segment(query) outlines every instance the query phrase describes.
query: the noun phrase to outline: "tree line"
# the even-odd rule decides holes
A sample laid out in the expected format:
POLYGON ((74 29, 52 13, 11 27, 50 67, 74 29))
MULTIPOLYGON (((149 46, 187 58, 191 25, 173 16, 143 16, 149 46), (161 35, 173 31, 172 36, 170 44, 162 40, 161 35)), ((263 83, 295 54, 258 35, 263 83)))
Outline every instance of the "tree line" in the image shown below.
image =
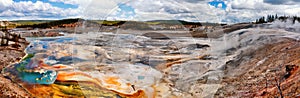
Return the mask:
POLYGON ((264 16, 258 19, 256 19, 255 23, 259 24, 260 23, 265 23, 272 22, 276 20, 279 20, 285 22, 289 19, 291 19, 294 24, 296 21, 300 22, 300 17, 296 16, 284 16, 286 15, 282 16, 278 16, 277 14, 275 15, 267 15, 267 17, 264 17, 264 16))

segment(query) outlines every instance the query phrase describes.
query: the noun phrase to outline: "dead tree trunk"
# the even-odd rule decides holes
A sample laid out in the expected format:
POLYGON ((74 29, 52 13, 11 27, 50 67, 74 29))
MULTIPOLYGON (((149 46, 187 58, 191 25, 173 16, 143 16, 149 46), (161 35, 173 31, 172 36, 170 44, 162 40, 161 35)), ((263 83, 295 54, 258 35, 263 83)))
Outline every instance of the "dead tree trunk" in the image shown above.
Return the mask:
POLYGON ((280 85, 281 84, 279 79, 278 81, 275 77, 276 86, 278 89, 279 95, 280 93, 280 98, 284 98, 283 95, 282 90, 280 85))

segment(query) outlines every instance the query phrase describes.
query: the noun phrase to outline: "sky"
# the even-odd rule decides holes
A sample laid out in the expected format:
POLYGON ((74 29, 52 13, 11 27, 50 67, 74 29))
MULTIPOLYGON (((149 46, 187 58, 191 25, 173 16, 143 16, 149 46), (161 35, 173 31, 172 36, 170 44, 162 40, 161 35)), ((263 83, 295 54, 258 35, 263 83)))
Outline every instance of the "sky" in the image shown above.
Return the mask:
POLYGON ((229 23, 248 22, 253 21, 258 18, 269 14, 288 15, 292 16, 296 15, 300 16, 300 0, 0 0, 0 20, 53 20, 69 18, 99 19, 104 20, 134 20, 138 21, 157 20, 182 20, 198 22, 206 22, 229 23))

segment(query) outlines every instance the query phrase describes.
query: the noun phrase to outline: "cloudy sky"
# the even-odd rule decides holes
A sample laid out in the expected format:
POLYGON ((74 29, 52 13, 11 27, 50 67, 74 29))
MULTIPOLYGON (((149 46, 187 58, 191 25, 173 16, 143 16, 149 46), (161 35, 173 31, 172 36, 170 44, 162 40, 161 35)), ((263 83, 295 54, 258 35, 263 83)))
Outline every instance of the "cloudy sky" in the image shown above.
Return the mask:
POLYGON ((253 21, 257 18, 270 14, 287 15, 296 15, 300 16, 300 0, 0 0, 0 20, 23 20, 46 19, 54 19, 75 18, 96 19, 119 20, 142 20, 140 21, 152 20, 177 19, 189 21, 212 22, 218 22, 233 23, 242 22, 253 21))

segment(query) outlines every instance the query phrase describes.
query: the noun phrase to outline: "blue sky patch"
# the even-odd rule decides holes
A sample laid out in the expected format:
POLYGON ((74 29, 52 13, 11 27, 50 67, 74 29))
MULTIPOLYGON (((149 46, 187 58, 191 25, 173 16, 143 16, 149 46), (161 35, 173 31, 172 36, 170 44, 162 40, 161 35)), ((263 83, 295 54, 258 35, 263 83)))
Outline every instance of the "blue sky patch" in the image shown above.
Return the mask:
POLYGON ((65 4, 61 2, 50 2, 51 5, 54 6, 62 8, 72 8, 73 9, 78 8, 78 5, 66 4, 65 4))
POLYGON ((78 8, 78 5, 66 4, 62 2, 51 2, 48 0, 13 0, 14 2, 29 1, 33 2, 34 3, 38 1, 41 1, 42 2, 51 4, 53 6, 66 9, 69 8, 73 8, 71 9, 78 8))
POLYGON ((214 0, 210 2, 208 2, 208 4, 217 8, 219 7, 217 6, 221 4, 221 7, 224 11, 227 7, 227 6, 223 0, 214 0))
POLYGON ((118 11, 117 12, 116 16, 124 18, 129 18, 127 17, 134 16, 136 14, 134 10, 134 8, 132 8, 132 7, 125 4, 120 3, 119 5, 118 3, 118 7, 122 10, 118 11))

